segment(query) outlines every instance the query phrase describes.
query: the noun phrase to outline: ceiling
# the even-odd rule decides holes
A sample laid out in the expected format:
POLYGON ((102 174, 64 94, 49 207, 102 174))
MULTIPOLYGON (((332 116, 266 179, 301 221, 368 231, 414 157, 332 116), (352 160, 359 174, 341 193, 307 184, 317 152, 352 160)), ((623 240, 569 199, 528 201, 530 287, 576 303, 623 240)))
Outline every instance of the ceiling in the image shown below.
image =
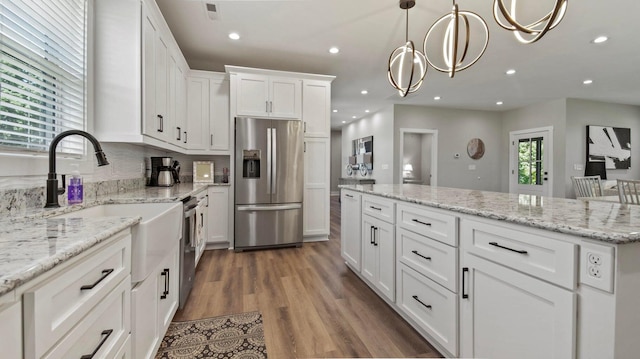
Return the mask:
MULTIPOLYGON (((430 68, 421 89, 402 99, 387 81, 387 61, 392 50, 404 43, 405 12, 399 8, 397 0, 156 0, 186 59, 192 69, 224 72, 224 65, 231 65, 337 76, 332 85, 332 109, 339 111, 332 114, 332 129, 355 120, 395 103, 479 110, 503 111, 560 98, 579 98, 626 104, 640 105, 640 72, 636 66, 639 60, 637 6, 636 0, 590 0, 570 1, 564 20, 539 41, 529 45, 520 44, 511 33, 499 27, 492 18, 492 0, 459 0, 459 9, 474 11, 483 17, 489 26, 490 38, 486 52, 475 65, 451 78, 430 68), (216 4, 217 12, 212 20, 206 10, 206 3, 216 4), (609 41, 595 45, 591 40, 600 35, 608 35, 609 41), (238 32, 242 38, 235 41, 228 38, 229 32, 238 32), (335 55, 327 52, 333 45, 341 51, 335 55), (505 71, 512 68, 518 72, 508 77, 505 71), (592 85, 583 85, 584 79, 593 79, 592 85), (360 94, 366 88, 368 95, 360 94)), ((444 0, 417 0, 414 8, 409 11, 409 38, 421 49, 425 33, 436 19, 450 11, 452 2, 444 0)), ((554 0, 521 0, 523 23, 534 21, 553 8, 554 0)), ((471 43, 481 41, 472 31, 471 43)))

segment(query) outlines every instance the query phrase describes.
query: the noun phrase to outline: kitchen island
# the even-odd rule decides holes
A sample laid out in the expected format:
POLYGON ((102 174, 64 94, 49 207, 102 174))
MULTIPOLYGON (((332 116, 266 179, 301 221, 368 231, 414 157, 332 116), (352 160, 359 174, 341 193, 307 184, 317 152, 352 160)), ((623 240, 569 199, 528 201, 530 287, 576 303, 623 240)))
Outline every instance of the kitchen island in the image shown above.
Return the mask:
POLYGON ((400 185, 363 185, 341 186, 342 220, 342 253, 347 265, 418 331, 444 354, 455 357, 528 358, 628 358, 640 353, 640 344, 634 336, 640 329, 640 315, 635 309, 640 291, 640 206, 626 206, 616 203, 596 202, 461 189, 404 184, 400 185))

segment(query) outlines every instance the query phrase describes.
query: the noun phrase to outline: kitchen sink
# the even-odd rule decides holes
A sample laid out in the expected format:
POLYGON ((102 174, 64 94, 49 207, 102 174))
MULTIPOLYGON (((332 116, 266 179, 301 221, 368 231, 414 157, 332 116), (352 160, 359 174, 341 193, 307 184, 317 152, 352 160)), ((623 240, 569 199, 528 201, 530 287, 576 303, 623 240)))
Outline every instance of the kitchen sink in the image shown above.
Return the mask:
POLYGON ((139 282, 145 279, 167 254, 177 246, 182 235, 183 207, 181 202, 175 203, 146 203, 124 204, 109 204, 99 205, 56 216, 53 218, 78 218, 101 217, 142 217, 140 223, 132 228, 132 283, 139 282))

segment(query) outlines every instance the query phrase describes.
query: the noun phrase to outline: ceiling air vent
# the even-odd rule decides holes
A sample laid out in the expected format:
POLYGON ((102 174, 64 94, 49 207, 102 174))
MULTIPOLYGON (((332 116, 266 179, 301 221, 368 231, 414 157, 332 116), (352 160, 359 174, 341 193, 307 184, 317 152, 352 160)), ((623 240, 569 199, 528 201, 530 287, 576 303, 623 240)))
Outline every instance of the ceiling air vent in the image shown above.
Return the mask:
POLYGON ((216 20, 218 17, 217 9, 215 4, 207 3, 205 3, 208 17, 213 20, 216 20))

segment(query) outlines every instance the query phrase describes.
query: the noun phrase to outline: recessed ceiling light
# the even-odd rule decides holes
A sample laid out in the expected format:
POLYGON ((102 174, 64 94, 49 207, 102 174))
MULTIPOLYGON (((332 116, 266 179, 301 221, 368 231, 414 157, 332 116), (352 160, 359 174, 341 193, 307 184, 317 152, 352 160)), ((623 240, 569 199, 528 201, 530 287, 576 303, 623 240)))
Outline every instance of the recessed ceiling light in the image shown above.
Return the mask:
POLYGON ((333 113, 337 113, 338 111, 339 110, 335 109, 334 108, 333 113))
POLYGON ((343 124, 347 122, 346 121, 342 121, 343 124))
POLYGON ((368 94, 368 91, 366 90, 362 90, 361 93, 361 94, 365 95, 368 94))
POLYGON ((506 71, 507 76, 508 75, 512 75, 516 73, 516 70, 514 69, 510 69, 506 71))
POLYGON ((329 50, 329 51, 331 54, 335 54, 339 53, 340 49, 339 51, 339 48, 335 47, 331 47, 329 50))
POLYGON ((366 108, 365 113, 369 113, 371 111, 367 109, 366 108))
POLYGON ((503 105, 503 102, 502 101, 498 101, 497 103, 496 101, 496 105, 501 106, 499 105, 503 105))
POLYGON ((585 81, 584 79, 583 84, 588 85, 592 84, 593 82, 593 80, 589 79, 586 80, 585 81))
POLYGON ((228 37, 233 40, 237 40, 240 39, 240 35, 237 33, 233 32, 229 34, 228 37))
POLYGON ((441 97, 439 96, 435 96, 434 99, 435 100, 437 101, 441 99, 441 97))
POLYGON ((592 42, 596 44, 599 44, 607 41, 608 39, 608 37, 606 36, 597 36, 592 42))
POLYGON ((358 117, 354 115, 354 116, 351 117, 354 119, 356 119, 358 117))

